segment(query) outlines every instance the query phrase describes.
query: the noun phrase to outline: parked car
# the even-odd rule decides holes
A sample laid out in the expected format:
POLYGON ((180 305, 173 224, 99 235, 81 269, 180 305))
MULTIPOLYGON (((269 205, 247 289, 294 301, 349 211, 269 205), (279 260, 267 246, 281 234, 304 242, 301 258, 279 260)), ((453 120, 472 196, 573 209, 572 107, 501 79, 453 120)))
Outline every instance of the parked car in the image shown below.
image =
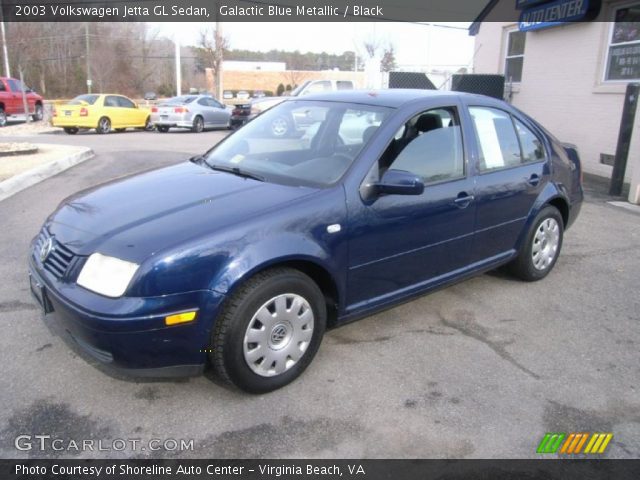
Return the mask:
POLYGON ((238 91, 236 95, 236 98, 240 100, 248 100, 250 99, 250 95, 247 91, 241 90, 242 91, 238 91))
POLYGON ((198 374, 208 362, 220 378, 250 392, 267 392, 292 382, 311 363, 326 329, 506 264, 521 280, 534 281, 547 277, 559 257, 564 231, 576 221, 583 198, 580 161, 575 147, 561 143, 531 118, 503 101, 470 94, 408 90, 372 92, 341 92, 316 95, 278 105, 227 137, 210 151, 187 162, 121 179, 71 196, 51 214, 30 246, 29 271, 31 289, 46 313, 54 313, 78 346, 103 364, 132 370, 138 376, 198 374), (317 122, 308 126, 310 142, 262 135, 274 118, 311 110, 317 122))
POLYGON ((234 97, 233 92, 227 90, 223 92, 223 99, 226 100, 233 99, 234 97))
POLYGON ((32 116, 34 121, 38 121, 42 120, 44 115, 43 98, 30 88, 24 85, 20 80, 6 77, 0 77, 0 127, 6 126, 8 120, 26 120, 24 104, 22 93, 24 91, 26 95, 27 105, 28 110, 27 114, 32 116))
POLYGON ((260 90, 255 90, 252 96, 254 98, 264 98, 266 95, 264 91, 260 90))
POLYGON ((157 96, 155 92, 146 92, 144 96, 144 100, 150 101, 157 100, 157 96))
MULTIPOLYGON (((308 80, 297 87, 286 96, 276 97, 267 97, 256 99, 252 101, 252 110, 249 120, 253 118, 259 114, 288 99, 318 93, 345 90, 353 90, 354 86, 353 82, 349 80, 308 80)), ((278 117, 273 120, 271 127, 272 134, 276 136, 284 136, 291 135, 295 130, 295 125, 292 118, 278 117)))
POLYGON ((172 98, 151 109, 152 114, 151 121, 159 132, 166 133, 172 127, 189 129, 195 133, 199 133, 208 128, 229 128, 231 114, 224 105, 211 96, 207 95, 186 95, 172 98))
POLYGON ((239 127, 247 123, 251 113, 251 104, 238 104, 233 108, 231 118, 231 127, 239 127))
POLYGON ((67 134, 75 134, 84 129, 95 129, 98 134, 105 134, 113 131, 122 132, 129 128, 149 130, 154 129, 150 119, 150 109, 139 106, 132 100, 122 95, 112 94, 101 94, 97 93, 77 96, 66 104, 54 107, 52 119, 52 126, 62 127, 67 134))

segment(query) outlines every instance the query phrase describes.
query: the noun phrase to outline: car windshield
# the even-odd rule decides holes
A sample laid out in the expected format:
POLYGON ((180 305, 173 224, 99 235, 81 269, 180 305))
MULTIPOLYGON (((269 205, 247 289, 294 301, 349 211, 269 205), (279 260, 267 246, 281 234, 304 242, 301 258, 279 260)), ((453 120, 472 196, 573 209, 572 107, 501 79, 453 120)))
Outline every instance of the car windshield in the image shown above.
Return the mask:
POLYGON ((295 88, 295 89, 291 91, 289 95, 292 96, 298 96, 300 92, 306 88, 311 82, 312 81, 308 80, 303 83, 295 88))
POLYGON ((268 181, 293 185, 328 186, 338 181, 344 174, 365 145, 393 109, 383 107, 337 102, 305 101, 286 101, 259 116, 222 142, 206 155, 205 160, 210 167, 218 167, 238 173, 250 174, 268 181))
POLYGON ((99 95, 89 94, 85 94, 87 95, 81 95, 76 97, 69 102, 70 105, 76 105, 87 104, 91 105, 95 104, 96 100, 98 99, 99 95))
POLYGON ((165 102, 166 105, 179 105, 188 104, 194 101, 196 97, 197 96, 180 96, 178 97, 174 97, 170 99, 165 102))

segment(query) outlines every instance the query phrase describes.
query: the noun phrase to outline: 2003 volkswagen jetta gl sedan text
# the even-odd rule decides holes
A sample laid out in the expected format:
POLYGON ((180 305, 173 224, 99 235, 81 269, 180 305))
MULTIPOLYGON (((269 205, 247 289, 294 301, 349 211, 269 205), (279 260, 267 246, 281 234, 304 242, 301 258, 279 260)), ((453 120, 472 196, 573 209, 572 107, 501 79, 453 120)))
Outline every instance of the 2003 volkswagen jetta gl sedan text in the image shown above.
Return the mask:
POLYGON ((102 363, 129 370, 133 375, 194 375, 209 365, 220 378, 248 392, 266 392, 290 383, 308 366, 320 345, 325 328, 360 317, 423 293, 506 264, 527 282, 544 278, 553 268, 562 246, 563 233, 577 217, 583 196, 580 164, 576 148, 558 141, 531 118, 503 102, 485 97, 447 92, 395 90, 374 92, 335 92, 285 102, 265 112, 203 155, 181 164, 114 181, 77 194, 65 200, 47 220, 32 244, 29 271, 32 291, 45 310, 83 350, 102 363), (270 126, 277 117, 294 126, 286 136, 273 136, 270 126))

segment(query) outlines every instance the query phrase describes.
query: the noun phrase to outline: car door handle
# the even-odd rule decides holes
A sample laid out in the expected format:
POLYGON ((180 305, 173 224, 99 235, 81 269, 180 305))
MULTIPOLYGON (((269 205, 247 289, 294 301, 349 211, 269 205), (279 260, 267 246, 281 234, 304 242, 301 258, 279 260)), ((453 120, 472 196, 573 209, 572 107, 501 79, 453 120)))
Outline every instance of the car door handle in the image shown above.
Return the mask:
POLYGON ((474 196, 473 195, 469 195, 465 192, 461 192, 454 201, 454 204, 459 208, 463 209, 467 207, 474 200, 474 196))
POLYGON ((529 185, 533 186, 537 186, 540 182, 540 177, 536 174, 532 174, 527 181, 529 185))

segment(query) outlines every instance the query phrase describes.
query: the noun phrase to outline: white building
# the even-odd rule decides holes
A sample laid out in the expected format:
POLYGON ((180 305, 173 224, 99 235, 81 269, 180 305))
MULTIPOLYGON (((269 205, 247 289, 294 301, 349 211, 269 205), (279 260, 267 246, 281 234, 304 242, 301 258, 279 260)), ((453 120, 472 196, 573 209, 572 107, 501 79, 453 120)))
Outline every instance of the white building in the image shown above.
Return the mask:
MULTIPOLYGON (((542 26, 517 22, 491 21, 518 17, 516 2, 528 4, 530 8, 544 8, 549 0, 492 0, 471 28, 476 42, 475 73, 499 73, 505 75, 513 104, 538 120, 561 140, 577 144, 585 172, 607 178, 611 178, 612 168, 611 163, 615 155, 627 83, 640 81, 640 0, 591 0, 591 5, 600 9, 595 21, 542 26)), ((635 120, 625 179, 630 185, 629 202, 640 204, 640 111, 635 120)), ((576 0, 561 0, 568 3, 576 0)))
POLYGON ((253 61, 243 61, 223 60, 223 70, 238 71, 286 71, 286 62, 253 61))

